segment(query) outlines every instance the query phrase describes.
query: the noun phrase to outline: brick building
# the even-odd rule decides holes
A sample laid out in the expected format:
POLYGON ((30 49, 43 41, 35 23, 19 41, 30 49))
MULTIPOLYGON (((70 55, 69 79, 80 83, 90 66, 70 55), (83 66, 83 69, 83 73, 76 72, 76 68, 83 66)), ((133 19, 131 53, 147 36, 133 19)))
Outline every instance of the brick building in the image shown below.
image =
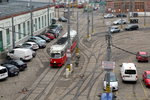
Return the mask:
POLYGON ((106 0, 106 12, 113 12, 117 13, 124 12, 124 13, 129 12, 142 12, 146 11, 149 12, 150 10, 150 0, 106 0))

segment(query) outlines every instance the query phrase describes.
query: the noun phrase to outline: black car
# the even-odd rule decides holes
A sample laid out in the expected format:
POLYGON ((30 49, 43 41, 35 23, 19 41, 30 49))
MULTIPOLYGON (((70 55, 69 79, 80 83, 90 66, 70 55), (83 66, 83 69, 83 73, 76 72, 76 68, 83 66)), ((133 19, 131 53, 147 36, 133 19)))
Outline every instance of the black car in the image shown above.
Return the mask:
POLYGON ((63 29, 62 25, 58 24, 53 24, 51 25, 47 28, 52 29, 56 29, 63 30, 63 29))
POLYGON ((19 68, 14 65, 10 64, 0 64, 3 66, 7 68, 8 72, 8 76, 11 76, 9 77, 14 76, 15 76, 19 74, 19 68))
POLYGON ((21 60, 9 60, 4 63, 9 64, 10 64, 14 65, 18 67, 20 71, 24 71, 27 67, 27 64, 25 63, 21 60))
POLYGON ((129 24, 131 25, 127 25, 127 28, 126 26, 125 30, 130 31, 139 29, 139 26, 134 24, 129 24))
POLYGON ((65 22, 67 22, 67 19, 66 18, 62 16, 62 17, 59 18, 58 21, 65 22))
POLYGON ((50 42, 52 40, 44 35, 36 35, 39 37, 43 39, 47 42, 50 42))
POLYGON ((124 14, 117 14, 116 17, 128 17, 124 14))

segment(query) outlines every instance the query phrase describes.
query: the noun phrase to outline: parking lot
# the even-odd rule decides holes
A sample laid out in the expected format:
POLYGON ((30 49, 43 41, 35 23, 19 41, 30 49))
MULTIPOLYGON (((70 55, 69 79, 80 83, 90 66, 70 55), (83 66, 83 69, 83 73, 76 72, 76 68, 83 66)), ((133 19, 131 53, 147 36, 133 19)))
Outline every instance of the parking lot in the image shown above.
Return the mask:
MULTIPOLYGON (((101 63, 106 60, 106 49, 107 45, 105 39, 106 34, 109 26, 104 25, 108 22, 110 23, 119 18, 103 19, 102 14, 99 14, 97 10, 94 13, 94 33, 91 32, 91 22, 90 25, 90 29, 91 37, 90 41, 87 41, 87 13, 83 13, 82 10, 79 14, 80 19, 79 20, 79 34, 80 40, 79 49, 81 55, 79 65, 78 67, 74 67, 74 71, 68 79, 65 78, 65 66, 59 69, 57 68, 53 68, 49 67, 49 47, 57 40, 54 40, 47 44, 46 49, 39 49, 37 52, 37 56, 29 62, 27 62, 28 68, 17 76, 9 78, 6 80, 0 82, 0 88, 4 91, 0 91, 0 96, 1 100, 22 100, 20 99, 29 100, 69 100, 73 99, 74 100, 78 99, 81 100, 99 100, 98 94, 99 95, 104 92, 103 87, 104 69, 103 71, 101 63)), ((149 36, 150 29, 147 27, 150 23, 148 20, 150 18, 146 18, 146 26, 144 26, 143 17, 138 17, 139 21, 139 29, 134 31, 126 31, 122 30, 118 33, 112 34, 112 44, 127 51, 131 52, 131 53, 126 52, 122 50, 116 48, 112 46, 111 49, 112 49, 111 56, 111 61, 114 61, 116 63, 114 71, 119 81, 119 90, 113 93, 117 96, 116 100, 149 100, 150 96, 150 89, 146 87, 142 80, 142 75, 144 71, 149 69, 150 62, 146 63, 147 62, 139 63, 137 62, 134 54, 130 54, 135 53, 139 51, 146 51, 150 53, 150 45, 149 47, 150 39, 149 41, 150 35, 149 36), (131 62, 135 64, 137 68, 138 74, 138 79, 137 83, 123 83, 120 74, 120 66, 123 62, 131 62)), ((76 15, 71 18, 71 28, 76 29, 76 15)), ((63 25, 64 29, 62 34, 67 31, 67 23, 59 22, 63 25)), ((74 66, 75 59, 73 56, 72 62, 74 66)), ((123 29, 125 26, 123 24, 123 29)), ((121 27, 120 25, 117 26, 121 27)))

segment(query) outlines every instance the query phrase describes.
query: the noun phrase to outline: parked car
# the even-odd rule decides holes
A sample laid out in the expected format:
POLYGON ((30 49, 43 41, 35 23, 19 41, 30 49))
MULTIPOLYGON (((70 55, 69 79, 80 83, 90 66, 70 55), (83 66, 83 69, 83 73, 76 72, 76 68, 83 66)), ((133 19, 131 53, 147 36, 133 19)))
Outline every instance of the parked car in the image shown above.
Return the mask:
POLYGON ((112 33, 116 33, 121 31, 120 30, 118 26, 112 26, 110 29, 111 34, 112 33))
POLYGON ((56 39, 58 36, 59 38, 60 32, 60 30, 56 29, 51 29, 46 32, 49 33, 50 33, 54 35, 56 39))
POLYGON ((121 69, 120 68, 121 73, 121 77, 123 82, 126 81, 135 82, 136 83, 138 78, 137 75, 137 71, 136 67, 134 63, 122 63, 122 65, 120 65, 121 69))
POLYGON ((30 45, 32 48, 32 50, 36 50, 39 49, 38 43, 37 45, 35 42, 25 42, 21 45, 30 45))
POLYGON ((112 14, 108 14, 104 15, 104 18, 113 18, 115 16, 112 14))
POLYGON ((28 41, 33 40, 37 40, 43 43, 45 43, 47 42, 43 39, 37 36, 33 36, 27 40, 30 40, 28 41))
POLYGON ((35 42, 39 47, 40 48, 45 48, 46 47, 46 43, 39 40, 33 40, 35 39, 31 40, 31 39, 26 42, 35 42))
POLYGON ((148 52, 139 51, 141 52, 137 52, 136 57, 136 58, 138 62, 143 61, 144 61, 148 62, 149 60, 149 59, 148 55, 149 57, 148 52))
POLYGON ((41 48, 45 48, 46 46, 46 41, 42 39, 41 38, 36 36, 32 36, 32 37, 28 39, 28 41, 37 43, 40 49, 41 48))
POLYGON ((118 90, 118 80, 114 72, 107 72, 105 75, 104 80, 104 84, 103 82, 104 86, 104 90, 106 90, 106 88, 108 81, 107 83, 108 78, 107 80, 108 76, 110 81, 110 86, 112 90, 118 90))
POLYGON ((56 29, 63 30, 63 29, 62 25, 58 24, 53 24, 48 27, 49 29, 47 30, 52 29, 56 29))
POLYGON ((6 64, 10 64, 14 65, 18 68, 19 68, 20 71, 24 71, 27 67, 27 64, 21 60, 9 60, 3 63, 6 64))
POLYGON ((146 86, 146 87, 150 87, 150 70, 146 70, 148 71, 144 71, 143 75, 141 76, 143 76, 143 80, 146 86))
POLYGON ((0 66, 0 80, 7 79, 8 75, 8 71, 6 67, 2 66, 0 66))
POLYGON ((10 59, 19 59, 27 61, 27 60, 31 60, 33 57, 33 55, 31 54, 33 54, 31 49, 21 48, 16 48, 12 50, 7 53, 7 57, 10 59))
POLYGON ((9 64, 0 64, 5 67, 6 67, 8 71, 8 75, 9 77, 13 76, 17 76, 19 73, 19 67, 18 69, 15 65, 9 64))
POLYGON ((83 3, 80 3, 76 6, 80 9, 81 8, 84 8, 84 4, 83 3))
POLYGON ((135 24, 129 24, 131 25, 127 25, 125 29, 126 30, 128 31, 137 30, 139 29, 139 26, 135 24))
POLYGON ((62 16, 62 17, 59 18, 58 21, 65 22, 69 21, 68 20, 68 19, 62 16))
POLYGON ((33 49, 31 45, 29 44, 20 44, 14 47, 17 48, 24 48, 33 49))
POLYGON ((126 24, 128 22, 124 19, 119 19, 113 22, 114 25, 126 24))
POLYGON ((39 37, 43 39, 47 42, 50 42, 52 40, 44 35, 36 35, 39 37))
POLYGON ((50 33, 45 33, 44 35, 51 39, 51 40, 55 39, 55 38, 54 34, 50 33))
POLYGON ((121 14, 117 14, 116 17, 127 17, 127 15, 120 13, 121 14))

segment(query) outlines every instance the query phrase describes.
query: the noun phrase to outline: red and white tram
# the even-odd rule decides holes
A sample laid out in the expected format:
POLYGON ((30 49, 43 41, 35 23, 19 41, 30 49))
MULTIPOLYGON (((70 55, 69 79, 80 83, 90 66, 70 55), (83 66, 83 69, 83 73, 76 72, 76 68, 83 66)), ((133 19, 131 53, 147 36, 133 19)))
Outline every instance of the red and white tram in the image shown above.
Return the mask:
POLYGON ((69 46, 68 43, 68 39, 67 37, 68 33, 66 33, 59 39, 58 39, 56 43, 50 47, 50 66, 53 67, 57 66, 60 67, 65 64, 65 63, 67 60, 67 56, 66 52, 67 54, 67 50, 68 48, 70 49, 71 53, 73 53, 77 45, 77 32, 75 30, 71 30, 70 33, 70 40, 71 46, 69 47, 67 46, 69 46))

